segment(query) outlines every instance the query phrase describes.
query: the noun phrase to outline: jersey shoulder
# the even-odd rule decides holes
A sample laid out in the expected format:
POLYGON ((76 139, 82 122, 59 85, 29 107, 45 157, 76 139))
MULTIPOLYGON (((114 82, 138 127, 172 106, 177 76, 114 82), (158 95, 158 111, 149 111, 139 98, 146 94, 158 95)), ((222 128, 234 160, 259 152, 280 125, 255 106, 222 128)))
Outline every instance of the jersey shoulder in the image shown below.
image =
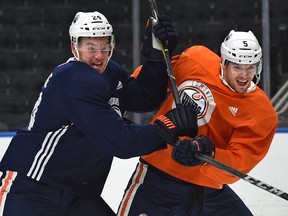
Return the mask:
POLYGON ((84 92, 88 93, 88 92, 100 94, 105 93, 108 89, 108 85, 106 79, 101 74, 96 71, 92 67, 85 63, 77 61, 71 61, 59 66, 55 68, 49 81, 47 86, 54 84, 52 85, 57 85, 58 88, 62 89, 62 92, 68 94, 73 94, 77 95, 84 92))
POLYGON ((110 60, 103 74, 109 84, 111 90, 118 90, 116 91, 123 89, 125 85, 126 86, 129 76, 128 77, 128 72, 123 69, 118 63, 112 60, 110 60))
POLYGON ((184 51, 179 55, 172 59, 172 65, 175 73, 176 79, 179 84, 187 80, 219 80, 221 58, 219 56, 208 48, 207 47, 198 45, 199 46, 194 46, 190 47, 184 51))

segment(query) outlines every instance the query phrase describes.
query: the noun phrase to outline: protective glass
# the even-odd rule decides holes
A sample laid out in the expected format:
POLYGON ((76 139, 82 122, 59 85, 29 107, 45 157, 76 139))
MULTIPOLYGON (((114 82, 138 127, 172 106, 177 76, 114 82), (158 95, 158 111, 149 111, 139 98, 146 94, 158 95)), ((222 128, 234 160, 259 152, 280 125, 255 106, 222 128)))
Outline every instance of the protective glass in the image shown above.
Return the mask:
POLYGON ((257 70, 258 66, 258 64, 246 65, 237 64, 233 63, 229 63, 230 65, 231 70, 236 73, 240 73, 245 72, 249 74, 255 74, 257 70))
POLYGON ((84 51, 88 52, 92 54, 98 52, 103 52, 101 53, 110 52, 112 51, 112 46, 109 44, 104 45, 104 46, 93 44, 81 44, 78 48, 79 51, 84 51))

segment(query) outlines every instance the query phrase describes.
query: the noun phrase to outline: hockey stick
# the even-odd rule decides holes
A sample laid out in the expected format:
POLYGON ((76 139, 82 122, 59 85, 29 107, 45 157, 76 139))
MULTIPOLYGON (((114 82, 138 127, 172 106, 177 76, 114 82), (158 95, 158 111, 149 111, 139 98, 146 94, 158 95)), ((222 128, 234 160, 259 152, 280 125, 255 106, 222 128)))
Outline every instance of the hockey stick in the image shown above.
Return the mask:
POLYGON ((195 153, 195 157, 200 160, 201 160, 218 168, 226 172, 242 179, 260 188, 269 192, 286 200, 288 200, 288 194, 285 192, 270 185, 263 182, 262 181, 248 175, 239 171, 220 162, 215 160, 212 158, 208 156, 201 153, 195 153))
MULTIPOLYGON (((178 93, 178 89, 177 89, 175 76, 173 71, 172 68, 170 60, 169 51, 165 44, 159 42, 161 46, 161 50, 165 61, 167 73, 170 80, 172 91, 176 105, 176 106, 180 106, 181 104, 180 97, 178 93)), ((153 18, 157 20, 155 21, 158 21, 158 11, 157 7, 156 0, 149 0, 150 6, 152 13, 153 18)))
MULTIPOLYGON (((257 179, 239 171, 220 162, 208 156, 198 152, 196 154, 195 152, 195 157, 200 160, 216 167, 226 172, 242 179, 252 184, 269 192, 286 200, 288 200, 288 194, 283 191, 261 181, 257 179)), ((170 79, 173 94, 176 105, 176 106, 180 106, 181 102, 180 97, 178 93, 178 89, 177 89, 175 76, 171 65, 169 53, 168 49, 162 44, 161 45, 162 49, 161 50, 163 54, 167 68, 167 73, 170 79)), ((158 21, 158 11, 157 7, 156 0, 149 0, 150 6, 152 12, 152 16, 158 21)), ((179 145, 180 140, 176 141, 179 145)))

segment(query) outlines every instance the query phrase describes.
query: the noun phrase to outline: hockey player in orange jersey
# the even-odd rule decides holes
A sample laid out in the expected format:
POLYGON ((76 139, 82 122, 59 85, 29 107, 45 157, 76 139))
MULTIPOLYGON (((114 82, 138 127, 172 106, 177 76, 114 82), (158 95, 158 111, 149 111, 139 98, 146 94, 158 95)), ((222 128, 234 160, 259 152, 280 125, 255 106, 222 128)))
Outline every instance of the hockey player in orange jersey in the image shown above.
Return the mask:
MULTIPOLYGON (((247 173, 253 169, 265 156, 270 146, 278 124, 277 115, 267 96, 257 85, 260 79, 262 63, 262 51, 257 39, 251 31, 247 32, 236 31, 232 30, 221 45, 221 58, 209 49, 203 46, 193 46, 187 49, 181 54, 172 58, 172 63, 182 104, 192 106, 197 110, 199 132, 197 137, 191 140, 186 137, 182 137, 183 141, 176 147, 170 146, 166 149, 141 157, 127 187, 118 211, 119 216, 128 216, 142 215, 157 216, 161 215, 170 216, 211 215, 215 216, 232 215, 247 216, 252 214, 242 201, 228 185, 235 182, 239 179, 221 170, 196 159, 191 152, 198 150, 203 153, 242 172, 247 173)), ((171 94, 156 115, 154 119, 176 106, 171 94)))

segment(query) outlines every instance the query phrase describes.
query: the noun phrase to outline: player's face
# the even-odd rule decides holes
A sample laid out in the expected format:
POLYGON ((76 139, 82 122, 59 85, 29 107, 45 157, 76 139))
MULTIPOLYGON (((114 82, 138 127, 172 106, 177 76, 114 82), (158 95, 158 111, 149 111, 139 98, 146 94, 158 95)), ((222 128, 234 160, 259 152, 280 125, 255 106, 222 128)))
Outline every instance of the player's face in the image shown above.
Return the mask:
POLYGON ((79 58, 81 61, 88 64, 99 72, 99 73, 103 73, 105 69, 108 62, 108 58, 110 54, 112 49, 109 43, 109 38, 107 37, 93 37, 89 38, 84 37, 86 38, 81 38, 81 39, 78 44, 79 58))
POLYGON ((227 82, 232 89, 239 93, 245 93, 250 86, 251 82, 255 75, 257 70, 257 64, 238 64, 231 62, 229 62, 224 68, 224 77, 227 82))

